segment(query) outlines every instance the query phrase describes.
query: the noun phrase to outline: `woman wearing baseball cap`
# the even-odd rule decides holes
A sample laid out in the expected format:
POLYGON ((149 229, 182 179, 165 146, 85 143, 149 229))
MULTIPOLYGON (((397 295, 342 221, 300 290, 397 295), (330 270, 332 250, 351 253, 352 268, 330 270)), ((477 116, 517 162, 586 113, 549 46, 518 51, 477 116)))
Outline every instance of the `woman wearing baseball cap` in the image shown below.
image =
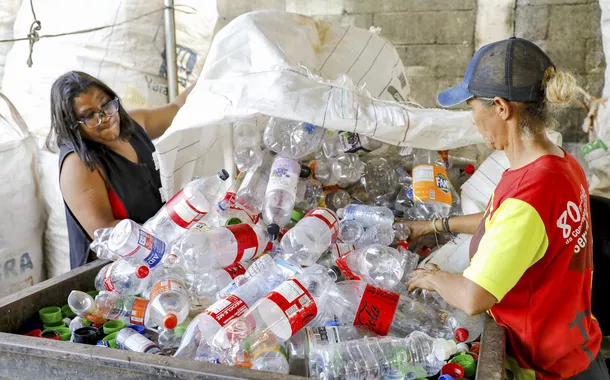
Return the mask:
POLYGON ((570 74, 557 70, 549 58, 537 45, 515 37, 483 46, 470 61, 462 83, 439 94, 438 101, 441 106, 449 107, 465 102, 472 108, 473 122, 491 148, 505 151, 511 167, 504 172, 485 213, 434 220, 434 226, 429 222, 406 222, 413 232, 413 238, 441 230, 474 234, 470 249, 470 266, 461 274, 427 270, 415 271, 408 283, 409 291, 419 288, 437 291, 448 303, 472 315, 487 311, 507 332, 507 373, 518 379, 591 379, 600 380, 609 379, 608 371, 600 353, 601 331, 591 311, 592 257, 592 237, 588 187, 583 170, 574 158, 547 138, 545 131, 554 124, 557 108, 570 104, 576 94, 576 82, 570 74))

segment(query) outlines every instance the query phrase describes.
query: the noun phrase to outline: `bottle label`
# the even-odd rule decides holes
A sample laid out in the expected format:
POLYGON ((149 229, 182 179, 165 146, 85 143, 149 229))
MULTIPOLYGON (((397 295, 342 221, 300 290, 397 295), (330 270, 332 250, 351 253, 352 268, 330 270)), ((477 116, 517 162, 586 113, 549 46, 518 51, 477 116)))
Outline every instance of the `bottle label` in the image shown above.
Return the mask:
POLYGON ((237 254, 235 262, 248 261, 258 253, 258 237, 255 231, 250 224, 237 224, 233 225, 225 226, 233 235, 237 243, 237 254))
POLYGON ((363 147, 358 134, 349 132, 339 132, 339 138, 342 149, 345 153, 354 153, 360 150, 365 150, 363 147))
POLYGON ((434 201, 444 203, 450 206, 452 205, 452 196, 446 169, 437 165, 425 164, 416 166, 413 170, 413 194, 416 201, 434 201))
POLYGON ((139 228, 138 245, 133 251, 125 255, 141 259, 146 262, 148 266, 152 269, 162 261, 165 251, 165 243, 152 235, 141 228, 139 228))
POLYGON ((339 232, 339 222, 337 217, 330 210, 323 208, 316 208, 305 215, 305 217, 314 217, 319 219, 323 221, 328 227, 331 233, 331 242, 333 242, 337 239, 339 232))
POLYGON ((241 299, 235 295, 231 294, 217 301, 203 312, 209 315, 222 327, 226 325, 229 321, 242 315, 248 310, 247 304, 241 299))
POLYGON ((292 336, 316 317, 318 310, 314 299, 302 284, 297 279, 288 279, 266 296, 267 299, 275 303, 283 312, 287 318, 291 326, 292 336))
POLYGON ((104 285, 107 291, 112 292, 116 289, 112 281, 111 275, 114 268, 117 265, 118 261, 116 261, 109 266, 108 266, 104 275, 104 285))
POLYGON ((125 340, 123 344, 128 350, 136 352, 144 353, 148 352, 149 353, 156 353, 161 351, 156 344, 148 339, 142 335, 138 333, 131 335, 125 340))
POLYGON ((167 291, 177 291, 184 294, 187 294, 186 290, 183 284, 176 280, 171 279, 167 280, 158 281, 153 287, 150 294, 150 301, 157 297, 161 293, 167 291))
POLYGON ((349 280, 360 280, 361 278, 354 274, 351 270, 347 264, 347 255, 340 258, 339 258, 335 261, 337 266, 341 271, 344 276, 349 280))
POLYGON ((171 220, 176 224, 185 229, 186 229, 194 222, 202 218, 206 213, 195 208, 184 196, 184 189, 182 189, 168 201, 165 206, 171 220))
POLYGON ((357 326, 361 325, 366 326, 379 335, 385 336, 389 332, 398 304, 400 298, 399 294, 388 291, 383 289, 377 288, 367 284, 360 303, 357 310, 353 325, 357 326))
POLYGON ((339 328, 335 326, 328 326, 324 327, 307 328, 305 331, 310 353, 316 346, 323 346, 331 344, 337 344, 342 341, 339 332, 339 328))
POLYGON ((400 156, 407 156, 412 154, 413 148, 409 146, 404 146, 406 147, 402 147, 399 153, 400 156))
POLYGON ((136 298, 133 305, 130 316, 130 323, 136 325, 144 325, 144 321, 146 310, 148 306, 149 301, 145 299, 141 298, 136 298))
POLYGON ((242 275, 246 273, 246 269, 239 263, 235 263, 230 265, 223 268, 222 269, 228 273, 231 278, 231 279, 235 279, 237 276, 242 275))
POLYGON ((291 199, 291 202, 294 202, 296 198, 296 191, 299 177, 298 174, 293 172, 291 167, 294 162, 290 161, 280 162, 276 159, 270 173, 266 193, 276 190, 282 190, 286 192, 291 199))

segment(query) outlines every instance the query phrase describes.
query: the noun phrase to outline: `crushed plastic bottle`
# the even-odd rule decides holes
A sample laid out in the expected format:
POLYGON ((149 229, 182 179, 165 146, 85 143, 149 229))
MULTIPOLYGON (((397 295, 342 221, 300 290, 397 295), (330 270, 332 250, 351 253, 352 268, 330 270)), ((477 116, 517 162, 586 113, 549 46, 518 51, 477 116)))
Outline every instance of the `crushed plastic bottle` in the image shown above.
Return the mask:
POLYGON ((169 244, 181 236, 190 226, 198 221, 207 213, 213 210, 221 195, 220 192, 225 182, 229 177, 228 172, 223 169, 214 177, 194 179, 175 195, 151 218, 143 225, 144 229, 165 242, 169 244))
POLYGON ((349 219, 345 219, 340 221, 340 228, 338 237, 345 243, 356 243, 364 236, 365 230, 363 225, 359 222, 355 220, 349 219))
POLYGON ((321 148, 322 142, 326 132, 324 128, 308 123, 271 117, 263 133, 263 140, 265 145, 273 151, 281 155, 294 159, 299 159, 317 151, 321 148))
POLYGON ((325 186, 339 185, 341 187, 346 187, 359 181, 364 171, 364 165, 360 160, 359 156, 355 154, 345 153, 335 157, 314 161, 311 165, 314 176, 325 186))
POLYGON ((100 291, 104 291, 114 292, 127 295, 138 295, 148 287, 150 279, 149 275, 150 271, 149 267, 142 261, 136 258, 130 257, 124 257, 116 261, 103 267, 95 278, 95 288, 100 291))
POLYGON ((318 205, 321 207, 325 207, 330 209, 336 211, 341 208, 344 208, 351 203, 352 199, 348 192, 342 189, 338 189, 336 190, 331 190, 323 192, 322 198, 318 205))
POLYGON ((397 244, 397 250, 403 255, 405 262, 403 278, 401 282, 405 283, 409 278, 410 273, 417 268, 420 259, 419 255, 415 254, 414 252, 410 251, 408 245, 405 241, 402 241, 397 244))
POLYGON ((296 193, 301 166, 297 160, 281 156, 276 156, 273 163, 269 177, 268 185, 266 190, 262 213, 264 222, 268 225, 268 233, 275 239, 278 235, 281 227, 285 226, 290 220, 295 203, 296 197, 296 193))
POLYGON ((150 301, 149 306, 154 311, 151 315, 151 321, 156 325, 161 326, 167 329, 172 329, 185 320, 189 313, 190 309, 188 294, 181 278, 176 274, 171 271, 167 271, 153 286, 150 295, 150 301))
POLYGON ((233 132, 234 154, 234 161, 239 171, 247 171, 260 165, 263 159, 260 144, 261 146, 261 134, 256 123, 256 119, 247 119, 235 123, 233 132))
POLYGON ((373 156, 363 159, 365 166, 364 174, 359 182, 349 187, 348 190, 353 197, 362 203, 368 203, 386 205, 392 199, 397 189, 397 181, 396 174, 386 159, 382 157, 373 156))
POLYGON ((405 338, 394 338, 390 337, 378 338, 373 337, 323 346, 319 346, 310 354, 310 376, 317 379, 340 380, 359 378, 413 379, 437 375, 446 362, 457 350, 455 342, 439 338, 433 338, 419 331, 415 331, 405 338))
POLYGON ((390 245, 394 240, 395 236, 395 232, 392 227, 378 226, 371 227, 365 228, 362 237, 355 243, 357 248, 361 249, 370 245, 375 244, 380 244, 386 246, 390 245))
POLYGON ((280 243, 279 249, 281 257, 288 262, 295 265, 309 266, 315 263, 320 257, 337 238, 339 230, 339 220, 334 212, 325 208, 316 208, 310 212, 285 234, 280 243))
POLYGON ((378 244, 374 244, 360 250, 355 250, 337 260, 337 265, 348 279, 361 279, 374 286, 385 289, 391 289, 399 283, 403 277, 406 263, 405 257, 396 249, 378 244))
POLYGON ((208 269, 201 271, 196 271, 187 275, 187 280, 185 284, 190 292, 196 299, 200 305, 210 305, 216 298, 216 294, 233 281, 237 276, 245 274, 248 267, 248 263, 234 263, 226 267, 218 269, 208 269))

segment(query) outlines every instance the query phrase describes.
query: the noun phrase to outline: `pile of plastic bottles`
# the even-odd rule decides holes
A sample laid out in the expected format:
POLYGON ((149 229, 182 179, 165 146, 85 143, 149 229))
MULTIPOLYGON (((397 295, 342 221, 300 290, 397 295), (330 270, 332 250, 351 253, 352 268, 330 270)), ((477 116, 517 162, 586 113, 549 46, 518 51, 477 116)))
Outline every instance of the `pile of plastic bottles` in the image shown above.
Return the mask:
MULTIPOLYGON (((125 219, 111 229, 97 230, 91 247, 99 257, 112 260, 97 276, 94 287, 100 292, 95 298, 86 292, 73 291, 67 303, 77 316, 70 324, 73 336, 88 321, 101 326, 108 321, 121 321, 125 327, 114 336, 114 345, 122 349, 159 354, 281 373, 305 374, 322 379, 373 378, 424 378, 437 375, 450 361, 477 358, 470 345, 482 334, 482 316, 471 317, 445 303, 437 294, 423 291, 407 294, 404 284, 421 259, 419 253, 408 249, 409 230, 394 218, 423 220, 460 213, 460 199, 453 184, 461 184, 473 169, 456 161, 454 166, 446 154, 386 145, 355 133, 331 131, 308 123, 271 118, 262 132, 254 119, 238 123, 234 127, 235 163, 241 172, 225 193, 228 172, 221 170, 216 177, 192 180, 143 225, 125 219), (156 333, 150 339, 137 332, 139 325, 156 333)), ((449 367, 459 372, 452 377, 472 377, 472 366, 453 363, 449 367)))

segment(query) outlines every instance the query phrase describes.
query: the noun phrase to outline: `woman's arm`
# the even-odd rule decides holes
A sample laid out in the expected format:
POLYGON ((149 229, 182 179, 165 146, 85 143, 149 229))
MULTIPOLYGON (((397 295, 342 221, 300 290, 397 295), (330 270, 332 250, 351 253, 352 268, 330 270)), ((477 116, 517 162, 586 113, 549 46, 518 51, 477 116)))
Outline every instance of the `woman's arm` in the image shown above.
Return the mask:
MULTIPOLYGON (((449 218, 449 225, 451 232, 456 233, 474 234, 480 223, 483 217, 484 213, 480 213, 462 216, 458 216, 449 218)), ((434 233, 431 221, 416 221, 398 220, 408 227, 411 232, 410 240, 414 241, 425 235, 434 233)), ((437 231, 442 231, 441 219, 436 219, 436 225, 437 231)))
POLYGON ((194 83, 186 89, 171 102, 166 106, 147 109, 138 109, 129 111, 130 116, 143 127, 151 139, 151 140, 160 137, 168 129, 177 113, 180 108, 185 104, 187 96, 188 96, 194 87, 194 83))
POLYGON ((94 231, 100 228, 108 228, 114 226, 120 222, 114 218, 108 196, 108 192, 104 180, 98 171, 90 172, 80 159, 76 153, 71 153, 64 160, 60 176, 60 187, 65 201, 72 213, 92 239, 94 231))

